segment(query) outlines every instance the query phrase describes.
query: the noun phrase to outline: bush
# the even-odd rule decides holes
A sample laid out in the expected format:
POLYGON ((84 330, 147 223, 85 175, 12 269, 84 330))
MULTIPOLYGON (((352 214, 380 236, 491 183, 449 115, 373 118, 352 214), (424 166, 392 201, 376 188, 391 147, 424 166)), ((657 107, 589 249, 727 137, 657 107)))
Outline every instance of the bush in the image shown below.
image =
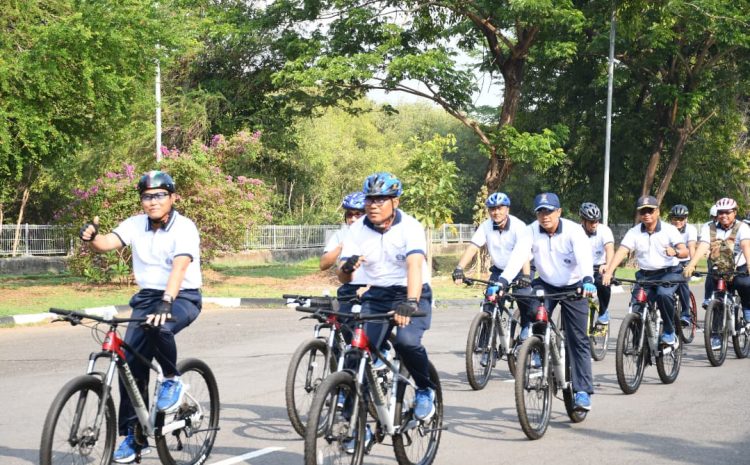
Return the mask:
MULTIPOLYGON (((244 144, 260 145, 258 133, 249 138, 244 131, 226 141, 221 137, 215 137, 211 147, 194 142, 187 152, 162 148, 163 159, 159 168, 172 176, 178 189, 175 209, 195 222, 201 234, 201 261, 208 264, 219 252, 237 251, 243 247, 246 229, 271 221, 270 209, 271 191, 261 180, 240 176, 234 177, 224 172, 222 163, 246 153, 240 148, 244 144)), ((121 172, 108 172, 87 189, 75 189, 76 202, 60 215, 60 220, 71 225, 77 236, 78 228, 96 216, 100 218, 100 231, 109 232, 126 218, 141 212, 137 186, 139 175, 132 164, 123 164, 121 172)), ((79 244, 69 265, 72 272, 94 283, 127 282, 130 278, 130 249, 106 254, 92 254, 85 245, 79 244)))

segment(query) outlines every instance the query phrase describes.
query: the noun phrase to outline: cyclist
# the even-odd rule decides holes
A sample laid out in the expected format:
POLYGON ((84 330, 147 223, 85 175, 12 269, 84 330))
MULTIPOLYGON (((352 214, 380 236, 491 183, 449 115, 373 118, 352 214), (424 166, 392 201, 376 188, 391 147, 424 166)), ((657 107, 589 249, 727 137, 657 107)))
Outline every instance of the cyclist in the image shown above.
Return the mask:
MULTIPOLYGON (((689 252, 689 257, 679 261, 682 266, 686 265, 695 254, 696 250, 696 244, 698 235, 695 226, 688 224, 687 219, 690 212, 686 205, 678 204, 672 207, 669 213, 669 220, 672 225, 676 227, 681 234, 689 252)), ((691 322, 690 307, 690 290, 687 282, 678 284, 677 292, 682 303, 681 322, 682 326, 689 326, 694 322, 691 322)))
MULTIPOLYGON (((535 196, 534 205, 537 220, 530 224, 514 248, 505 270, 498 279, 505 289, 532 254, 539 277, 532 281, 532 287, 542 286, 546 293, 555 293, 577 290, 585 297, 596 296, 596 288, 591 272, 593 268, 593 260, 587 237, 581 227, 572 221, 561 218, 562 210, 558 196, 553 193, 543 193, 535 196)), ((575 398, 575 410, 591 410, 590 395, 594 393, 588 325, 589 308, 587 300, 560 300, 562 308, 562 321, 566 331, 566 339, 571 357, 571 375, 575 398)), ((558 303, 552 300, 548 308, 551 313, 558 303)), ((533 292, 529 289, 520 292, 533 292)))
MULTIPOLYGON (((704 284, 704 299, 702 303, 702 308, 706 309, 710 300, 710 298, 713 293, 713 279, 705 279, 704 284)), ((702 226, 709 226, 716 220, 716 216, 717 210, 715 204, 710 207, 709 216, 709 221, 702 226)), ((698 241, 700 242, 702 236, 698 235, 698 241)), ((708 264, 710 269, 710 261, 708 264)), ((704 229, 701 227, 701 231, 704 229)))
MULTIPOLYGON (((722 198, 716 202, 717 214, 717 220, 711 225, 703 225, 698 246, 695 254, 684 270, 685 276, 691 276, 699 259, 704 256, 709 249, 716 247, 712 242, 727 241, 733 241, 733 263, 735 271, 746 274, 735 276, 730 284, 737 292, 741 300, 745 321, 750 323, 750 278, 747 274, 750 257, 750 226, 736 220, 737 202, 732 198, 722 198)), ((720 338, 712 338, 712 346, 720 345, 721 341, 713 340, 720 338)))
POLYGON ((606 225, 600 224, 601 216, 601 212, 599 208, 596 204, 589 202, 583 202, 579 209, 579 215, 581 219, 581 224, 589 240, 593 255, 593 274, 599 302, 599 314, 597 322, 602 325, 608 325, 610 320, 608 308, 611 297, 611 287, 603 285, 601 278, 607 266, 612 260, 614 256, 614 237, 610 228, 606 225))
MULTIPOLYGON (((183 394, 183 387, 176 367, 177 351, 174 335, 198 318, 202 304, 200 289, 202 282, 200 264, 200 242, 198 230, 192 221, 178 213, 173 207, 176 200, 174 181, 168 174, 160 171, 150 171, 142 176, 138 183, 141 206, 145 213, 133 216, 123 221, 111 233, 99 234, 98 217, 80 229, 80 238, 87 243, 92 251, 99 253, 131 247, 133 260, 133 272, 140 290, 129 300, 133 318, 147 317, 147 326, 129 325, 124 339, 134 350, 149 360, 155 357, 161 366, 165 378, 157 395, 157 409, 167 411, 178 405, 183 394)), ((116 463, 130 463, 136 459, 136 447, 133 428, 137 420, 134 408, 122 382, 120 382, 119 433, 124 438, 112 457, 116 463)), ((126 359, 143 396, 147 399, 150 367, 131 352, 126 352, 126 359)), ((147 442, 141 450, 141 454, 150 452, 147 442)))
MULTIPOLYGON (((469 245, 461 257, 458 264, 452 273, 452 277, 456 283, 460 283, 464 278, 464 269, 482 247, 486 245, 492 261, 490 281, 496 281, 505 268, 513 248, 521 235, 525 234, 526 224, 515 216, 509 214, 511 202, 508 196, 501 192, 495 192, 488 197, 485 202, 488 211, 489 219, 481 223, 472 237, 469 245)), ((519 301, 519 308, 521 316, 521 324, 523 328, 529 327, 531 303, 519 301)), ((521 272, 516 278, 522 287, 531 281, 530 272, 530 264, 527 260, 521 272)))
MULTIPOLYGON (((659 217, 659 207, 657 199, 652 196, 642 196, 637 201, 636 208, 641 219, 640 223, 631 228, 624 236, 612 262, 607 268, 602 279, 604 284, 610 284, 614 271, 630 252, 635 252, 639 269, 636 273, 636 280, 655 280, 674 281, 681 280, 682 267, 679 260, 688 256, 688 252, 681 234, 673 225, 661 221, 659 217)), ((673 317, 674 311, 674 296, 677 287, 677 283, 670 285, 651 286, 647 291, 649 301, 656 301, 660 310, 664 325, 664 331, 661 337, 661 342, 668 345, 676 345, 673 317)), ((633 299, 640 286, 636 284, 633 288, 633 299)))
MULTIPOLYGON (((389 172, 379 172, 368 176, 364 183, 365 207, 366 215, 362 221, 355 222, 350 228, 350 235, 344 242, 338 275, 342 283, 351 283, 355 269, 360 272, 364 283, 371 287, 362 295, 362 314, 385 313, 395 309, 394 323, 398 326, 394 346, 417 386, 415 397, 415 416, 421 420, 428 420, 435 412, 435 387, 429 376, 429 362, 427 352, 422 343, 423 334, 430 327, 431 319, 432 295, 430 284, 430 273, 425 259, 426 243, 425 230, 417 220, 399 209, 400 197, 403 192, 401 181, 389 172), (411 320, 410 315, 417 311, 425 312, 427 316, 411 320)), ((368 322, 364 328, 372 347, 379 347, 393 328, 392 323, 368 322)))

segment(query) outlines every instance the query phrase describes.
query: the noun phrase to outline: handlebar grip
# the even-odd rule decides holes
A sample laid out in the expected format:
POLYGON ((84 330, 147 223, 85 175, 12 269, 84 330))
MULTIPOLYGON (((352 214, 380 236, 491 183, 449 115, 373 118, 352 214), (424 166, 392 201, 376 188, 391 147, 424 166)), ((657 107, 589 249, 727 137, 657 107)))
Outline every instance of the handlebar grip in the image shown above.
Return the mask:
POLYGON ((295 307, 295 309, 296 311, 308 313, 316 313, 316 312, 318 309, 310 307, 306 307, 299 306, 295 307))
POLYGON ((50 308, 48 312, 60 315, 70 315, 74 313, 73 311, 69 310, 62 309, 56 308, 50 308))

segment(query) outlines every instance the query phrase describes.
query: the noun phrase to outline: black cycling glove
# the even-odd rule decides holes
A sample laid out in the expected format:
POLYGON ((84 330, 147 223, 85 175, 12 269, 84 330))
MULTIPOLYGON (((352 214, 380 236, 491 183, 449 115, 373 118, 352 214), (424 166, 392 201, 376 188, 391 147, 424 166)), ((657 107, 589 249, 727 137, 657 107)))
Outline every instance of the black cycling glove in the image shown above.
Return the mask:
POLYGON ((96 236, 97 236, 99 228, 97 224, 93 223, 86 223, 80 228, 79 233, 79 238, 84 241, 87 242, 93 241, 96 236), (83 236, 84 233, 89 226, 93 226, 94 230, 93 234, 91 236, 89 239, 84 239, 83 236))
POLYGON ((347 259, 344 263, 341 268, 342 272, 349 274, 353 273, 355 271, 355 267, 360 257, 359 255, 353 255, 347 259))
POLYGON ((417 299, 408 299, 407 301, 399 303, 395 310, 396 314, 403 316, 409 317, 417 311, 418 311, 418 303, 417 299))
POLYGON ((460 280, 463 281, 465 277, 463 269, 460 267, 456 267, 453 272, 452 275, 453 280, 456 281, 460 280))

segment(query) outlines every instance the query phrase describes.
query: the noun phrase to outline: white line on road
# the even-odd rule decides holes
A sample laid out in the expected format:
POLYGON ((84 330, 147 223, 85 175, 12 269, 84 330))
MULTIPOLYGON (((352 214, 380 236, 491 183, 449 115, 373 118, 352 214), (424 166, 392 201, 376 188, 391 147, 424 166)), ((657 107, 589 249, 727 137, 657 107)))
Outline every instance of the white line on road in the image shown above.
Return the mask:
POLYGON ((213 463, 212 465, 230 465, 242 462, 254 458, 284 449, 284 447, 271 447, 263 449, 252 452, 213 463))

